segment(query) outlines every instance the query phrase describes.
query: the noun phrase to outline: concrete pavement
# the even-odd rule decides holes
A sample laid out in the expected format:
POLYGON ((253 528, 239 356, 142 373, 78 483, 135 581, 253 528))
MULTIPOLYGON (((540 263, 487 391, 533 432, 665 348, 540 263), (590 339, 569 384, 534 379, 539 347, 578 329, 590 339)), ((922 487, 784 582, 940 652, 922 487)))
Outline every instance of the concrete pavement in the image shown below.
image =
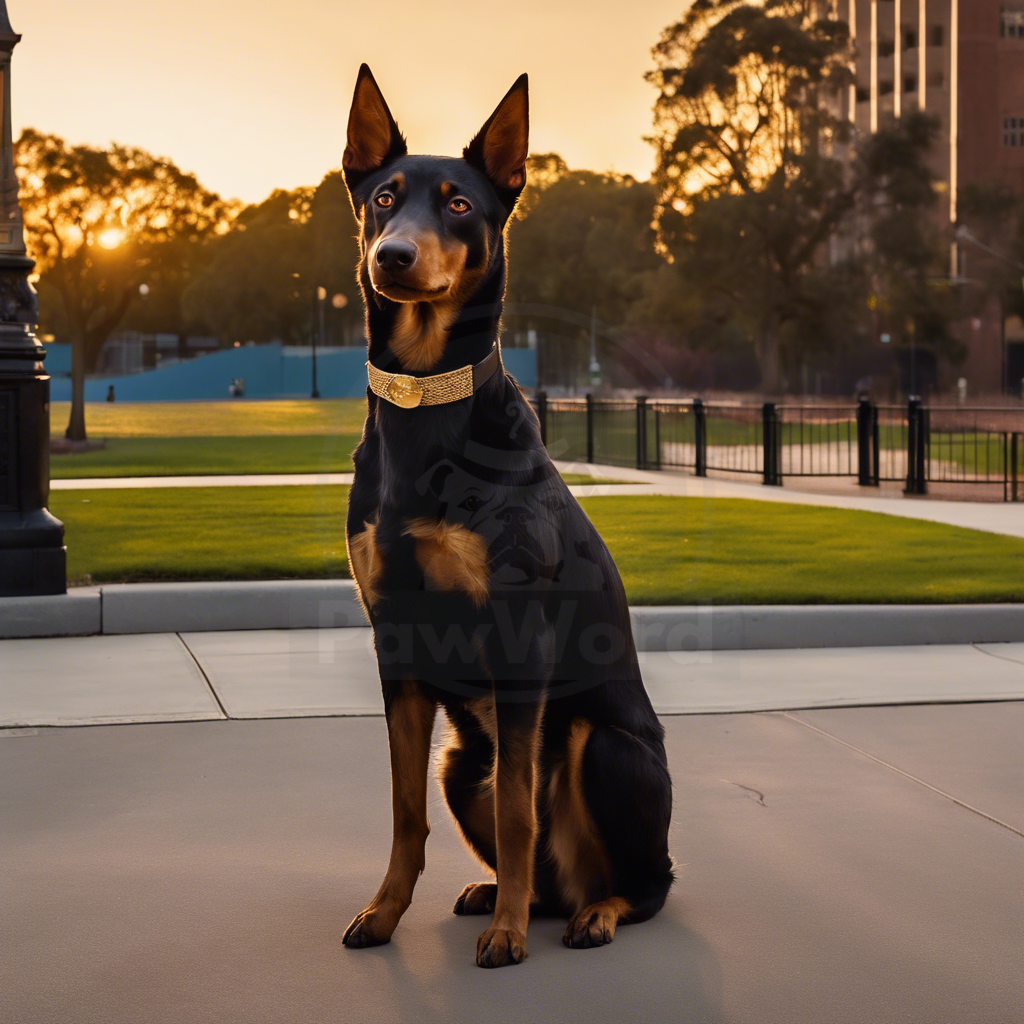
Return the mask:
MULTIPOLYGON (((367 622, 350 579, 109 584, 74 589, 63 595, 0 598, 0 639, 155 633, 174 633, 345 627, 364 627, 367 622)), ((638 651, 708 651, 1024 642, 1024 606, 1017 604, 825 605, 821 606, 704 605, 686 606, 639 606, 630 608, 633 634, 638 651)))
POLYGON ((838 493, 801 489, 813 485, 813 478, 787 482, 785 487, 772 487, 753 482, 747 483, 669 471, 652 472, 611 466, 559 463, 559 468, 576 472, 592 472, 596 477, 614 476, 629 483, 614 485, 600 484, 586 485, 570 488, 575 495, 585 497, 600 494, 660 494, 708 498, 734 498, 857 510, 917 519, 1024 538, 1024 506, 1018 503, 934 500, 904 496, 899 486, 885 489, 861 488, 852 493, 838 493))
POLYGON ((450 914, 461 887, 484 876, 460 843, 433 782, 426 873, 391 945, 351 952, 339 944, 345 925, 375 892, 386 863, 391 829, 387 738, 368 629, 350 628, 120 635, 0 641, 0 992, 0 1020, 7 1024, 250 1024, 481 1021, 608 1024, 675 1021, 744 1024, 1017 1024, 1024 993, 1019 953, 1024 919, 1024 644, 755 651, 647 651, 640 656, 648 690, 663 719, 675 793, 671 843, 679 878, 665 910, 651 922, 621 929, 610 947, 580 952, 560 945, 564 921, 532 922, 527 962, 513 969, 485 972, 474 965, 475 939, 485 922, 450 914))
POLYGON ((621 928, 610 947, 568 951, 560 942, 564 921, 539 919, 530 925, 528 959, 518 967, 486 972, 474 966, 475 940, 486 920, 453 917, 451 907, 465 883, 484 877, 458 840, 433 782, 426 872, 391 945, 354 952, 340 946, 345 925, 371 898, 385 869, 390 832, 387 738, 381 717, 188 723, 0 732, 0 949, 0 1019, 11 1024, 278 1024, 452 1022, 766 1024, 1017 1024, 1024 999, 1019 943, 1024 921, 1023 703, 672 717, 665 720, 675 799, 670 843, 679 876, 665 909, 652 922, 621 928))
MULTIPOLYGON (((682 496, 732 498, 862 510, 925 520, 1024 538, 1024 508, 1020 504, 970 501, 937 501, 904 497, 898 488, 879 491, 869 488, 841 494, 795 489, 812 485, 810 478, 787 483, 787 487, 767 487, 758 483, 699 477, 676 471, 643 471, 624 467, 556 461, 559 470, 621 481, 615 484, 601 483, 573 485, 569 489, 577 498, 607 495, 660 494, 682 496)), ((51 484, 53 490, 215 486, 271 486, 349 484, 353 474, 285 474, 261 476, 210 476, 112 478, 54 480, 51 484)))
MULTIPOLYGON (((184 627, 170 632, 0 641, 0 1022, 43 1024, 278 1024, 337 1022, 715 1022, 719 1024, 1019 1024, 1024 992, 1019 943, 1024 927, 1024 643, 769 650, 646 650, 641 657, 646 684, 665 724, 675 801, 671 841, 679 877, 665 910, 650 923, 621 929, 611 947, 577 952, 561 946, 562 920, 532 922, 527 962, 511 970, 480 971, 472 959, 484 920, 452 917, 451 907, 465 883, 484 877, 459 842, 435 785, 430 786, 431 837, 416 897, 390 946, 350 952, 339 945, 345 926, 374 893, 386 864, 391 829, 387 740, 368 629, 344 628, 196 632, 184 627)), ((576 465, 563 467, 636 482, 574 488, 574 494, 664 493, 793 502, 865 509, 1024 536, 1024 513, 1012 506, 816 494, 670 474, 576 465)), ((126 624, 140 595, 126 590, 117 597, 126 624)), ((232 486, 205 476, 171 486, 232 486)), ((320 476, 268 482, 342 483, 320 476)))
POLYGON ((269 475, 217 475, 110 477, 102 478, 71 478, 51 480, 51 490, 131 489, 213 487, 348 485, 352 483, 354 473, 296 473, 269 475))
MULTIPOLYGON (((87 725, 195 720, 380 715, 382 706, 376 666, 368 628, 151 634, 0 641, 0 727, 87 725)), ((1024 700, 1024 643, 785 650, 645 651, 640 654, 642 672, 655 708, 663 715, 912 703, 1024 700)))

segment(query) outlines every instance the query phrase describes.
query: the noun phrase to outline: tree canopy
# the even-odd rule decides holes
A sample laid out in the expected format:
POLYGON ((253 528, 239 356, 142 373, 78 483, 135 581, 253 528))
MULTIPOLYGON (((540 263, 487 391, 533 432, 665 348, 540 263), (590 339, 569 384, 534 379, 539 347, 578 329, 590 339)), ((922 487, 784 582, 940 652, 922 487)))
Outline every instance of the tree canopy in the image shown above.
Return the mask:
POLYGON ((842 102, 852 84, 853 50, 846 22, 817 16, 820 6, 811 0, 696 0, 679 21, 666 28, 653 51, 655 67, 646 77, 657 90, 652 141, 656 150, 658 244, 699 292, 700 321, 737 327, 752 340, 765 392, 781 389, 786 371, 818 349, 842 346, 887 330, 900 344, 910 338, 951 355, 955 351, 946 325, 951 314, 948 276, 943 283, 941 266, 946 244, 935 210, 935 178, 927 163, 937 127, 927 115, 915 113, 886 121, 876 133, 855 137, 842 102))
POLYGON ((319 287, 340 305, 329 304, 329 337, 352 337, 362 321, 361 303, 354 276, 358 254, 352 211, 340 173, 329 174, 319 186, 275 191, 266 201, 242 209, 229 232, 210 241, 206 260, 189 283, 183 296, 183 307, 189 318, 204 323, 223 343, 279 340, 292 344, 308 343, 314 322, 314 303, 319 287))
POLYGON ((134 147, 113 145, 105 149, 81 145, 72 147, 59 137, 26 128, 16 144, 16 163, 21 186, 20 199, 25 219, 30 255, 36 260, 42 291, 59 296, 63 318, 73 342, 73 402, 67 437, 84 441, 84 374, 94 369, 102 346, 139 296, 140 286, 177 270, 192 257, 200 241, 228 225, 231 208, 168 160, 134 147))

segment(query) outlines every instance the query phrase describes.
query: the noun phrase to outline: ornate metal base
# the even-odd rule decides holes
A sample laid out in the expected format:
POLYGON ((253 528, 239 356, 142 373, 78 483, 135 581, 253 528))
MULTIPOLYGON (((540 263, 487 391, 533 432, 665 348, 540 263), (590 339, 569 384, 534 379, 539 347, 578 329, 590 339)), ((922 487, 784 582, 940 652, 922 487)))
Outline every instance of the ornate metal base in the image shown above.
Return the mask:
POLYGON ((44 508, 48 497, 48 405, 49 377, 39 376, 12 377, 3 373, 0 360, 0 596, 59 594, 66 593, 64 526, 44 508))
POLYGON ((23 257, 0 255, 0 596, 61 594, 66 592, 64 526, 45 509, 49 496, 49 379, 42 366, 44 351, 30 331, 35 309, 28 308, 34 296, 25 276, 32 263, 23 257))
POLYGON ((66 549, 62 546, 58 548, 28 548, 16 549, 0 547, 0 597, 21 596, 36 596, 62 594, 66 592, 66 549))

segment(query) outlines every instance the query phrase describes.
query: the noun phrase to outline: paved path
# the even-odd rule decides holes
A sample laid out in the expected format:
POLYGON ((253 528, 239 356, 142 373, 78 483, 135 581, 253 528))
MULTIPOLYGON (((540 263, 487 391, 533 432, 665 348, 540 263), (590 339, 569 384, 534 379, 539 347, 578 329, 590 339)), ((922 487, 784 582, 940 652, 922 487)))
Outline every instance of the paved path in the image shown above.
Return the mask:
MULTIPOLYGON (((382 705, 369 628, 348 628, 120 635, 0 641, 0 727, 158 722, 190 720, 382 714, 382 705)), ((640 658, 646 684, 656 709, 666 715, 898 703, 1024 699, 1024 643, 996 644, 828 649, 642 652, 640 658)))
MULTIPOLYGON (((575 485, 569 488, 576 497, 611 495, 658 494, 745 499, 863 510, 942 523, 1024 538, 1024 505, 1009 503, 923 500, 904 497, 898 490, 869 495, 821 493, 695 476, 669 471, 652 472, 612 466, 557 462, 559 470, 623 481, 627 483, 575 485)), ((207 476, 68 479, 51 481, 54 490, 154 487, 323 485, 351 483, 352 474, 289 474, 258 476, 207 476)))
POLYGON ((451 907, 463 886, 484 876, 457 839, 434 782, 428 791, 432 832, 414 901, 389 946, 350 952, 340 942, 346 923, 373 895, 385 868, 391 832, 386 728, 381 718, 344 718, 0 731, 0 986, 3 1021, 38 1024, 323 1024, 502 1021, 511 1024, 668 1024, 1016 1024, 1024 999, 1019 945, 1024 921, 1024 812, 1021 804, 1024 703, 853 709, 666 718, 666 744, 675 787, 670 845, 679 876, 665 909, 649 923, 621 928, 610 947, 571 951, 560 944, 564 920, 536 919, 529 928, 529 957, 521 966, 486 972, 474 966, 475 941, 487 920, 452 916, 451 907))
POLYGON ((1024 504, 931 500, 905 497, 900 490, 889 490, 878 493, 839 494, 797 490, 792 487, 770 487, 755 483, 745 483, 665 471, 654 472, 618 467, 581 464, 558 463, 560 469, 576 472, 592 471, 595 476, 614 478, 631 482, 617 485, 586 485, 571 488, 574 494, 585 497, 600 494, 660 494, 712 498, 734 498, 859 510, 924 520, 1020 537, 1024 537, 1024 504))
POLYGON ((55 479, 51 481, 51 490, 126 489, 213 487, 347 485, 352 483, 354 473, 297 473, 270 475, 218 475, 87 478, 55 479))
POLYGON ((623 1023, 808 1024, 1017 1024, 1024 993, 1019 957, 1024 914, 1024 746, 1024 644, 829 650, 645 653, 641 659, 649 691, 663 718, 675 789, 671 843, 679 878, 665 910, 650 923, 623 928, 607 948, 578 952, 561 946, 562 920, 532 922, 529 960, 515 969, 484 973, 473 965, 475 939, 485 922, 451 915, 455 897, 481 870, 462 848, 433 783, 426 865, 414 902, 390 946, 354 952, 339 945, 347 921, 373 896, 386 862, 391 828, 387 739, 367 628, 340 629, 132 635, 0 642, 0 985, 3 1021, 39 1024, 179 1024, 466 1021, 623 1023))

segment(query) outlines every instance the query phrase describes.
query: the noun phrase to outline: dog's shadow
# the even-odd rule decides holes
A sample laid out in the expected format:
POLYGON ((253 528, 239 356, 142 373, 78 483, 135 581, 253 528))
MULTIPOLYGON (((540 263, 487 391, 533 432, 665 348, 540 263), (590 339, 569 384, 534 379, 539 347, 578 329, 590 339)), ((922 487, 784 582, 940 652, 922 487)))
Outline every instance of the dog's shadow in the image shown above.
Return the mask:
POLYGON ((566 921, 552 917, 531 918, 528 958, 521 966, 482 970, 475 964, 476 939, 489 922, 489 916, 458 917, 450 913, 440 921, 429 922, 424 915, 407 915, 389 945, 343 953, 359 959, 377 986, 387 984, 387 999, 401 1020, 499 1020, 506 1022, 597 1020, 649 1021, 684 1020, 691 1024, 717 1024, 726 1020, 721 1007, 721 977, 717 957, 703 937, 682 923, 682 905, 674 907, 671 897, 665 909, 652 921, 620 928, 609 946, 583 950, 565 948, 561 940, 566 921))

